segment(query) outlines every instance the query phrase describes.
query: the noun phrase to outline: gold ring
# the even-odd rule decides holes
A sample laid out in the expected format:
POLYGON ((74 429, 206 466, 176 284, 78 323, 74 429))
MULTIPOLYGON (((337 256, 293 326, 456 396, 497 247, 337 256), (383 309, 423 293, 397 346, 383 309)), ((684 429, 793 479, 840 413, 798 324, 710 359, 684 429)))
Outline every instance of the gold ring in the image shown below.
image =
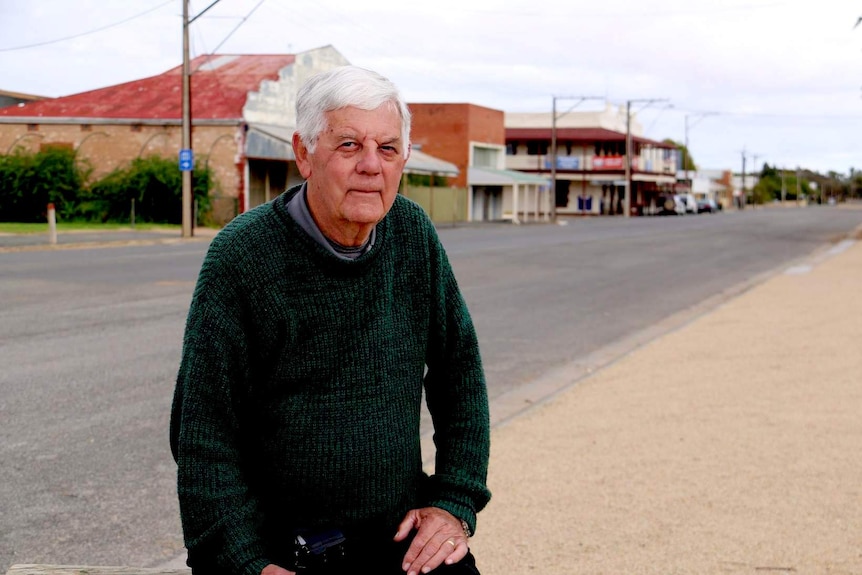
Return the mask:
POLYGON ((446 539, 446 543, 452 544, 453 548, 457 547, 456 543, 451 539, 447 540, 446 539))

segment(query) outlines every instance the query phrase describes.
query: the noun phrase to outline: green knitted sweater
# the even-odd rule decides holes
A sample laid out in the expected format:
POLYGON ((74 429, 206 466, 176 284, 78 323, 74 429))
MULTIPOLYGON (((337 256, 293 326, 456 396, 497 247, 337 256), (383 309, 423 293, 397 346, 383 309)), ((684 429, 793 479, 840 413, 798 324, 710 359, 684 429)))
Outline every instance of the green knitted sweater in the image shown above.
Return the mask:
POLYGON ((475 527, 476 514, 490 500, 486 480, 489 451, 489 425, 487 393, 474 327, 436 231, 420 207, 400 195, 378 227, 374 249, 354 261, 341 260, 307 235, 288 215, 286 205, 296 188, 236 218, 215 237, 204 260, 190 306, 171 416, 170 443, 178 468, 180 512, 191 568, 256 575, 270 562, 274 551, 294 529, 385 525, 393 530, 409 509, 430 506, 443 508, 475 527), (435 429, 436 467, 432 476, 423 473, 420 440, 422 386, 435 429))

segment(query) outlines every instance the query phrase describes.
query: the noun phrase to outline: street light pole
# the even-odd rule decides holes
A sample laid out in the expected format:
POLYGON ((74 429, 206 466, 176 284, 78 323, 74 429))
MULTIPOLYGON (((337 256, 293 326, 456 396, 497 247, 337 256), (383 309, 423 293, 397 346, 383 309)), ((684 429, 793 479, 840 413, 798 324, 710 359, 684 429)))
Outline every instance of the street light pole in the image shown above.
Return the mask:
MULTIPOLYGON (((182 76, 182 150, 192 150, 191 135, 190 82, 189 47, 189 0, 183 0, 183 53, 182 76)), ((187 238, 193 235, 192 223, 192 170, 182 170, 182 237, 187 238)))
POLYGON ((189 44, 189 26, 198 18, 217 4, 221 0, 215 0, 203 10, 193 17, 189 18, 189 0, 183 0, 183 24, 182 29, 183 43, 182 89, 182 150, 188 150, 191 166, 187 169, 182 169, 182 237, 189 237, 193 235, 192 207, 193 203, 192 192, 192 176, 193 162, 191 130, 191 94, 189 44))
POLYGON ((624 218, 631 218, 632 173, 632 160, 633 150, 631 128, 631 103, 640 102, 647 104, 667 101, 667 99, 633 99, 626 102, 626 136, 625 183, 624 210, 624 218))
POLYGON ((556 223, 556 177, 557 155, 556 128, 556 122, 557 118, 556 111, 556 106, 557 96, 552 96, 552 120, 551 143, 551 188, 549 193, 550 211, 550 219, 552 223, 556 223))
POLYGON ((552 222, 556 222, 556 193, 557 155, 557 146, 556 123, 557 119, 567 114, 576 107, 586 100, 593 100, 604 99, 604 97, 594 96, 581 96, 577 97, 569 96, 552 96, 552 118, 551 141, 551 171, 550 210, 550 218, 552 222), (558 116, 556 112, 556 104, 558 99, 578 100, 566 112, 558 116))
POLYGON ((629 219, 631 210, 631 189, 632 191, 631 173, 632 169, 631 164, 632 147, 631 126, 631 100, 626 102, 626 138, 625 145, 626 149, 625 174, 624 217, 629 219))

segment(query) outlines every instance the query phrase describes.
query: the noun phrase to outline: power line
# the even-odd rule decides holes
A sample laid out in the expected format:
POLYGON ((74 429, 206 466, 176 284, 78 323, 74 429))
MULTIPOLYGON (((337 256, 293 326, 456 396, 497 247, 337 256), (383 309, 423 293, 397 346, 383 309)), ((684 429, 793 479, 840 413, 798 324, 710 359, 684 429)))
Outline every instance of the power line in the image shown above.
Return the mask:
POLYGON ((155 11, 169 4, 173 4, 173 0, 169 0, 150 9, 138 14, 102 27, 97 28, 89 31, 69 36, 31 44, 5 48, 0 48, 0 52, 12 51, 44 46, 79 38, 109 29, 121 25, 155 11))
POLYGON ((777 119, 786 119, 837 120, 858 119, 858 115, 849 114, 845 115, 839 114, 804 114, 782 113, 756 112, 741 112, 714 110, 707 112, 682 108, 676 108, 676 111, 685 112, 689 114, 698 114, 719 115, 729 117, 777 119))
POLYGON ((218 52, 219 48, 240 28, 263 3, 266 0, 260 0, 246 15, 225 37, 212 51, 214 53, 218 52))

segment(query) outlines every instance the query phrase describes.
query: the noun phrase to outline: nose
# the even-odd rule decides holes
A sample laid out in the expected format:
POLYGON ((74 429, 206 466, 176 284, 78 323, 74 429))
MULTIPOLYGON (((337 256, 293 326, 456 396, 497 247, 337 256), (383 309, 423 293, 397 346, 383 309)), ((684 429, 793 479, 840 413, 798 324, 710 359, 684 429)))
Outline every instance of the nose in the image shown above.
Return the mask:
POLYGON ((382 170, 382 163, 376 146, 367 145, 362 148, 357 164, 357 172, 368 175, 378 175, 382 170))

